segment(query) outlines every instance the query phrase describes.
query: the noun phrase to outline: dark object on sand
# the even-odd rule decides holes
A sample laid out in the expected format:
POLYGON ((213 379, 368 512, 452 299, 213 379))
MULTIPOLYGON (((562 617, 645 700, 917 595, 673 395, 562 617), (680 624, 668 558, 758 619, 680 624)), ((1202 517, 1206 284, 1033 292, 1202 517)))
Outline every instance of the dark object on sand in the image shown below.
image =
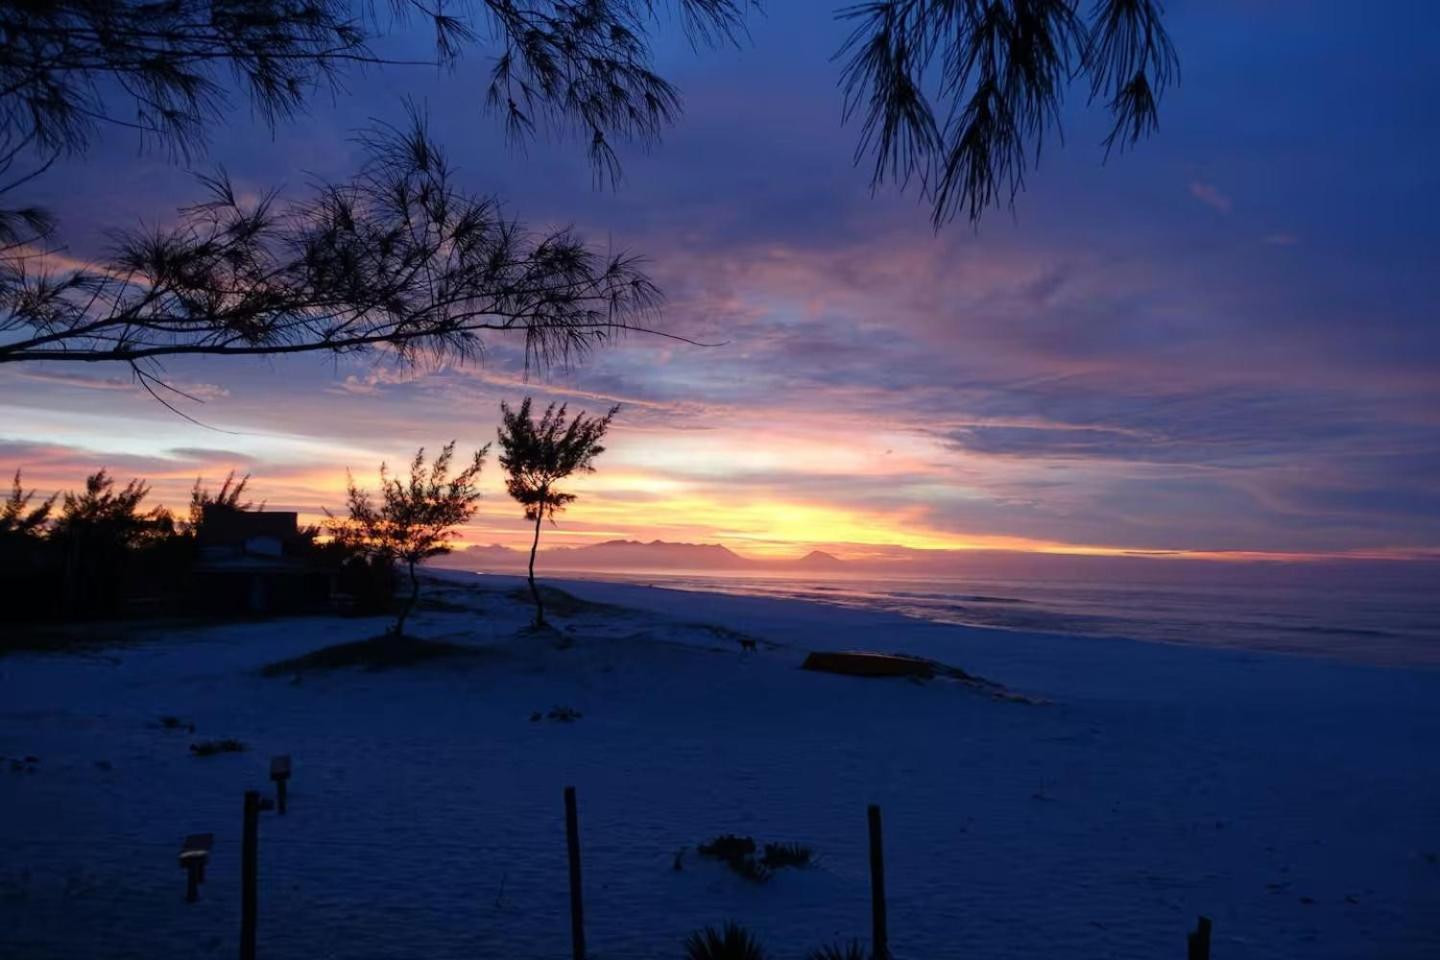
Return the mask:
POLYGON ((222 753, 243 752, 246 748, 242 742, 232 738, 192 743, 189 748, 191 752, 197 756, 210 756, 222 753))
POLYGON ((802 669, 867 677, 915 677, 925 679, 933 678, 939 672, 947 672, 951 669, 930 660, 902 655, 865 652, 817 652, 809 653, 802 665, 802 669))
POLYGON ((897 677, 915 680, 928 680, 938 677, 953 680, 1002 700, 1033 704, 1046 702, 1009 691, 1004 685, 970 673, 960 668, 929 659, 901 653, 881 653, 861 651, 829 652, 815 651, 808 654, 802 665, 802 669, 861 677, 882 678, 897 677))

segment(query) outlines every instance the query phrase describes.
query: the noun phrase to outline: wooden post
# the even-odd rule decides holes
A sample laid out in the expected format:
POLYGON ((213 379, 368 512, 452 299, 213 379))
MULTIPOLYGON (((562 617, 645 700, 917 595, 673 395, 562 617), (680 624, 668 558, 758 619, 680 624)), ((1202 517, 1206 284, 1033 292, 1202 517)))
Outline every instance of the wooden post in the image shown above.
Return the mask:
POLYGON ((1209 960, 1210 954, 1211 929, 1212 925, 1210 918, 1202 915, 1198 919, 1196 929, 1187 935, 1187 960, 1209 960))
POLYGON ((870 867, 872 903, 872 960, 889 960, 881 816, 880 808, 876 805, 870 805, 868 809, 870 867))
POLYGON ((246 791, 244 795, 244 820, 243 825, 240 960, 255 960, 256 952, 257 891, 258 879, 257 861, 258 855, 258 821, 260 805, 260 797, 258 791, 246 791))
POLYGON ((569 869, 572 944, 573 960, 585 960, 586 955, 584 937, 583 909, 578 818, 575 787, 569 785, 564 791, 569 869))
POLYGON ((291 775, 291 759, 289 755, 282 755, 272 758, 270 766, 270 778, 276 785, 276 795, 277 811, 279 815, 285 815, 287 808, 287 794, 288 780, 291 775))

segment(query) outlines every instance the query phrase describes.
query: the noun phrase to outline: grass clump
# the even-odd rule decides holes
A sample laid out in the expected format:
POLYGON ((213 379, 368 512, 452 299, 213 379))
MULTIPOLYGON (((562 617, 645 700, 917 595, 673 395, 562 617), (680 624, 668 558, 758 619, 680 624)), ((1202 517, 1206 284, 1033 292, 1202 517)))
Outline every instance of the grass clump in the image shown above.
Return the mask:
POLYGON ((191 744, 189 748, 192 754, 202 757, 226 753, 244 752, 247 748, 243 742, 232 738, 225 738, 219 740, 201 741, 191 744))
POLYGON ((814 858, 812 849, 800 843, 765 843, 761 864, 772 870, 788 867, 803 868, 811 866, 814 858))
POLYGON ((769 879, 775 870, 789 867, 800 868, 811 866, 814 861, 814 853, 810 848, 798 843, 766 843, 760 856, 756 857, 757 845, 753 837, 724 834, 698 845, 697 850, 701 856, 722 861, 736 874, 752 882, 763 883, 769 879))
POLYGON ((727 860, 753 855, 756 849, 756 844, 753 838, 748 836, 743 837, 730 834, 715 836, 710 841, 699 844, 697 849, 700 855, 716 859, 727 860))
POLYGON ((479 654, 475 649, 444 641, 413 638, 386 634, 374 638, 325 647, 300 656, 271 663, 261 668, 262 675, 271 677, 302 673, 308 671, 359 667, 374 671, 406 666, 439 659, 472 657, 479 654))
POLYGON ((857 939, 845 944, 834 944, 821 947, 811 951, 807 956, 806 960, 870 960, 865 948, 857 939))
POLYGON ((765 954, 758 941, 745 927, 733 922, 727 922, 720 931, 710 927, 692 932, 685 942, 686 960, 765 960, 765 954))

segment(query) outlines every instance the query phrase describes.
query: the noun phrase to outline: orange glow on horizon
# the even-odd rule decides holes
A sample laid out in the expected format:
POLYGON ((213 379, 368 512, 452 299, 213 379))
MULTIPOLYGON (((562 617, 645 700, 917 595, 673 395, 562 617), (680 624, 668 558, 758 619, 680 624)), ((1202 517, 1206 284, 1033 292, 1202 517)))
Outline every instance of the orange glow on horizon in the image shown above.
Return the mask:
MULTIPOLYGON (((902 551, 937 552, 989 551, 1095 557, 1153 557, 1224 562, 1418 559, 1430 555, 1426 551, 1384 548, 1327 552, 1240 550, 1153 549, 952 530, 937 523, 934 508, 896 496, 896 508, 876 509, 785 495, 804 482, 802 473, 786 476, 783 471, 811 470, 822 476, 865 476, 915 492, 932 488, 951 496, 984 497, 954 481, 947 487, 936 482, 933 447, 924 440, 874 433, 861 444, 846 443, 845 432, 828 423, 802 443, 795 436, 758 430, 751 436, 709 434, 707 445, 687 437, 637 445, 645 431, 620 435, 609 463, 568 485, 580 499, 542 533, 542 547, 577 547, 616 539, 722 544, 743 557, 760 560, 798 559, 813 550, 823 550, 843 560, 878 560, 902 551), (778 471, 781 475, 749 481, 743 469, 778 471), (742 470, 735 479, 723 472, 738 462, 742 470), (856 446, 883 451, 883 455, 856 453, 856 446)), ((316 461, 352 461, 355 483, 374 492, 381 458, 403 469, 405 457, 348 448, 341 453, 323 448, 312 461, 255 465, 247 496, 268 509, 297 510, 301 524, 324 524, 324 508, 343 510, 347 473, 316 461)), ((455 548, 495 544, 528 551, 532 529, 504 491, 502 476, 492 460, 482 478, 483 497, 474 519, 461 532, 455 548)), ((230 468, 242 477, 251 461, 221 455, 201 465, 160 462, 135 471, 152 485, 149 503, 184 513, 198 472, 204 485, 214 490, 230 468)), ((48 492, 78 487, 87 468, 60 460, 25 470, 24 485, 48 492)), ((121 467, 110 472, 122 484, 133 475, 121 467)), ((992 476, 1005 468, 1003 464, 989 464, 992 476)))

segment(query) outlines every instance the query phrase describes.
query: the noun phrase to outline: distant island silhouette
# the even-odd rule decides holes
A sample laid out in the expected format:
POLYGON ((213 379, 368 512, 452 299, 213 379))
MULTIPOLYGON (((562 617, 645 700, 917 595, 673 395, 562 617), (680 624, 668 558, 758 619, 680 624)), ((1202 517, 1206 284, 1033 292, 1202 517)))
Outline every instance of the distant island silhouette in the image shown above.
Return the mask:
MULTIPOLYGON (((720 544, 615 539, 581 547, 554 547, 540 551, 546 566, 559 569, 664 569, 723 572, 778 571, 816 572, 846 572, 859 566, 820 550, 813 550, 799 558, 747 558, 720 544)), ((522 569, 526 561, 526 552, 498 544, 470 546, 438 560, 443 566, 505 570, 522 569)))
MULTIPOLYGON (((892 545, 854 545, 864 555, 850 560, 816 548, 799 557, 747 557, 723 544, 615 539, 585 546, 544 548, 539 551, 540 562, 547 571, 634 571, 706 574, 783 574, 825 576, 876 575, 905 578, 957 577, 1000 580, 1040 577, 1080 581, 1127 581, 1158 583, 1277 585, 1331 583, 1355 586, 1421 587, 1440 570, 1440 561, 1401 563, 1377 559, 1281 560, 1234 562, 1143 555, 1092 556, 996 550, 954 550, 918 549, 892 545)), ((431 561, 436 566, 497 573, 524 573, 529 552, 494 543, 467 547, 431 561)))

